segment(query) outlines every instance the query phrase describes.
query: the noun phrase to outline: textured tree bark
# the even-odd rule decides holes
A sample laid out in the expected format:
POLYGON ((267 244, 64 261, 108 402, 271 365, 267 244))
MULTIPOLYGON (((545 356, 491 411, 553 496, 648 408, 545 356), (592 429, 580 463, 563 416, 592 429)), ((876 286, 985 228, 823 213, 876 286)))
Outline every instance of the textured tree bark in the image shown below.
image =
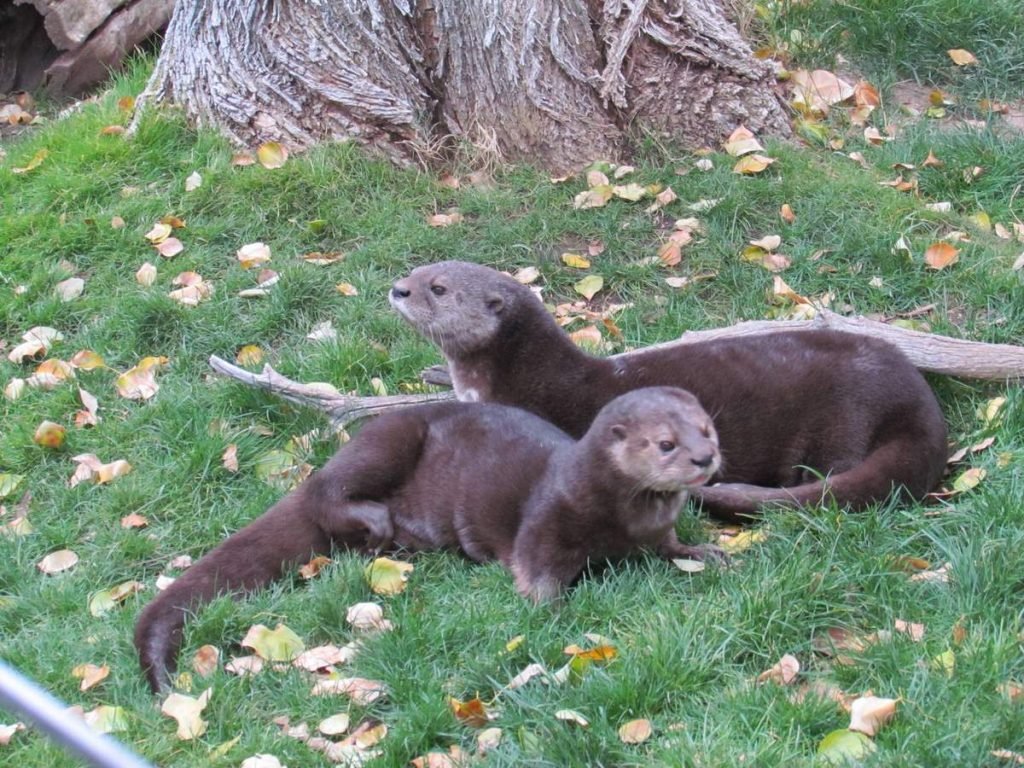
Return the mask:
POLYGON ((341 0, 317 3, 288 0, 178 0, 156 68, 139 107, 151 99, 177 101, 195 121, 218 126, 243 145, 274 139, 296 149, 326 138, 352 139, 404 164, 423 163, 454 137, 494 153, 495 159, 538 163, 556 171, 623 154, 631 129, 638 128, 700 145, 745 123, 754 132, 788 134, 786 112, 773 90, 774 76, 771 66, 756 59, 715 0, 341 0))
MULTIPOLYGON (((904 329, 861 317, 846 317, 821 309, 812 321, 747 321, 728 327, 686 332, 680 339, 622 354, 618 357, 637 354, 654 347, 671 347, 723 338, 783 332, 798 332, 826 328, 868 335, 885 340, 900 349, 916 367, 929 372, 979 379, 1024 380, 1024 346, 982 343, 904 329)), ((325 412, 336 426, 342 427, 366 417, 396 408, 454 397, 452 393, 382 397, 360 397, 339 394, 296 382, 280 375, 268 365, 261 374, 252 374, 213 355, 209 363, 218 373, 274 393, 286 400, 325 412)), ((435 366, 424 371, 422 377, 427 383, 444 387, 452 387, 446 368, 435 366)))

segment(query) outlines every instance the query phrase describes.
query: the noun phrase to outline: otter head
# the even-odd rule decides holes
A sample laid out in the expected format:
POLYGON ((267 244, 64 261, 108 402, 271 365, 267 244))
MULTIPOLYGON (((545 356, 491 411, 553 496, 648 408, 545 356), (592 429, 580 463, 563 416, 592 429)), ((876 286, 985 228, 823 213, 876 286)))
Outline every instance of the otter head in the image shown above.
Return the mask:
POLYGON ((395 282, 389 294, 389 302, 401 316, 422 334, 437 343, 447 357, 463 357, 486 348, 498 334, 510 307, 530 291, 509 277, 482 266, 464 262, 448 261, 417 267, 408 276, 395 282))
POLYGON ((631 391, 612 400, 598 415, 590 432, 598 431, 599 439, 606 442, 613 467, 625 478, 629 490, 668 494, 678 493, 705 484, 718 470, 721 463, 717 434, 710 418, 694 395, 685 390, 671 387, 653 387, 631 391))

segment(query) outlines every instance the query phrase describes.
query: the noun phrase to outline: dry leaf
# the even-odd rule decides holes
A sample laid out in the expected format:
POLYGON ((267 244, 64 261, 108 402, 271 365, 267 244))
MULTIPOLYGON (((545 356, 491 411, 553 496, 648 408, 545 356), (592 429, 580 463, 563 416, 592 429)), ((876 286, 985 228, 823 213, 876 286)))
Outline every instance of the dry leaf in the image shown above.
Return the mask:
POLYGON ((555 718, 559 720, 574 723, 584 728, 589 726, 589 720, 580 713, 575 710, 567 709, 562 709, 555 712, 555 718))
POLYGON ((749 241, 751 245, 762 249, 766 251, 775 251, 781 244, 781 237, 777 235, 768 235, 758 240, 753 240, 749 241))
MULTIPOLYGON (((282 167, 285 163, 288 157, 288 151, 285 146, 275 141, 269 141, 260 145, 256 152, 257 159, 264 168, 271 169, 276 169, 282 167)), ((239 165, 243 163, 235 162, 239 165)))
POLYGON ((341 252, 325 252, 315 251, 302 255, 301 257, 305 263, 321 266, 337 263, 345 259, 346 255, 341 252))
POLYGON ((413 564, 407 562, 397 561, 384 557, 378 557, 365 568, 365 577, 373 592, 377 594, 388 595, 398 594, 403 591, 414 568, 413 564))
POLYGON ((51 449, 56 449, 61 447, 65 441, 66 431, 62 425, 46 420, 45 420, 38 425, 33 436, 33 442, 44 448, 51 449))
POLYGON ((491 718, 483 702, 477 697, 465 702, 450 696, 448 702, 451 710, 456 718, 461 722, 472 727, 481 728, 488 724, 491 718))
POLYGON ((652 727, 650 721, 646 719, 636 719, 628 722, 621 726, 618 730, 619 740, 626 744, 638 744, 646 741, 652 736, 652 727))
POLYGON ((921 571, 910 576, 910 581, 917 581, 935 583, 948 583, 949 579, 949 574, 950 564, 946 563, 936 569, 921 571))
POLYGON ((753 545, 764 541, 767 537, 767 533, 763 530, 752 530, 746 529, 733 536, 721 535, 717 543, 729 554, 737 554, 744 551, 753 545))
POLYGON ((220 656, 220 650, 214 645, 207 644, 200 647, 193 656, 191 664, 192 668, 199 676, 204 678, 209 676, 215 672, 219 664, 220 656))
POLYGON ((7 400, 14 401, 21 397, 27 386, 25 379, 16 377, 11 379, 5 387, 4 393, 7 400))
POLYGON ((98 484, 105 484, 130 472, 133 468, 126 460, 120 459, 106 464, 100 461, 95 454, 81 454, 71 458, 78 466, 69 481, 69 487, 74 487, 83 482, 88 481, 98 484))
POLYGON ((495 727, 483 729, 477 736, 477 753, 480 757, 484 757, 499 746, 503 735, 502 729, 495 727))
POLYGON ((25 730, 25 726, 22 722, 17 722, 10 725, 0 724, 0 746, 8 746, 15 733, 25 730))
POLYGON ((44 162, 48 155, 48 149, 43 148, 37 151, 28 163, 22 167, 11 168, 12 173, 17 174, 22 174, 32 171, 44 162))
POLYGON ((587 209, 605 206, 611 199, 613 195, 613 191, 610 184, 604 184, 581 192, 575 196, 573 205, 575 209, 587 209))
POLYGON ((338 713, 320 721, 316 729, 321 733, 327 736, 336 736, 341 734, 348 730, 350 723, 350 716, 346 713, 338 713))
POLYGON ((974 54, 964 49, 951 49, 946 51, 951 60, 958 66, 967 66, 979 63, 974 54))
POLYGON ((105 590, 100 590, 91 596, 89 602, 89 610, 91 615, 98 617, 103 616, 121 604, 131 595, 143 590, 145 585, 132 579, 105 590))
POLYGON ((271 252, 269 246, 261 242, 255 242, 244 245, 236 251, 236 258, 243 269, 249 269, 255 266, 268 262, 271 258, 271 252))
POLYGON ((306 564, 299 568, 299 573, 301 577, 307 580, 311 579, 319 574, 323 567, 331 563, 331 558, 321 555, 314 557, 306 564))
POLYGON ((236 362, 242 366, 254 366, 259 364, 263 359, 263 351, 256 345, 249 344, 241 347, 236 355, 236 362))
POLYGON ((897 618, 894 622, 894 629, 898 632, 905 634, 914 642, 921 642, 925 631, 925 625, 921 623, 908 622, 897 618))
POLYGON ((101 705, 90 711, 82 714, 84 721, 96 732, 105 734, 119 732, 127 730, 129 726, 127 714, 125 708, 106 705, 101 705))
POLYGON ((1024 765, 1024 754, 1005 749, 991 750, 990 754, 998 759, 1011 761, 1018 765, 1024 765))
POLYGON ((935 242, 926 249, 924 256, 924 260, 927 266, 936 270, 942 269, 954 263, 958 260, 959 250, 954 246, 945 242, 935 242))
POLYGON ((157 369, 167 364, 168 358, 160 356, 146 356, 138 364, 117 377, 115 384, 120 395, 128 399, 146 400, 154 396, 160 388, 155 381, 155 373, 157 369))
POLYGON ((791 206, 787 203, 780 206, 780 218, 786 223, 792 224, 796 218, 796 216, 791 206))
POLYGON ((686 573, 691 573, 691 574, 703 572, 706 568, 706 564, 701 561, 684 558, 677 558, 672 560, 672 563, 680 570, 686 573))
POLYGON ((225 672, 241 677, 256 675, 263 670, 265 663, 263 659, 256 655, 249 655, 251 656, 234 657, 224 665, 225 672))
MULTIPOLYGON (((723 144, 723 147, 729 155, 738 157, 750 153, 763 151, 763 147, 749 130, 740 124, 723 144)), ((700 170, 710 170, 710 160, 707 160, 708 168, 700 170)), ((700 169, 700 161, 697 164, 700 169)))
POLYGON ((574 285, 574 290, 578 293, 583 296, 589 301, 603 288, 603 276, 591 274, 583 278, 574 285))
POLYGON ((315 672, 327 669, 334 666, 349 663, 355 658, 358 647, 356 643, 351 643, 345 646, 325 645, 309 649, 301 653, 293 660, 292 665, 310 672, 315 672))
POLYGON ((580 346, 598 349, 602 344, 603 340, 599 329, 594 325, 590 325, 569 334, 570 340, 580 346))
POLYGON ((162 222, 158 222, 153 225, 150 231, 143 236, 155 246, 162 242, 171 235, 172 228, 169 224, 162 222))
POLYGON ((769 669, 763 672, 756 678, 756 682, 761 683, 770 681, 782 685, 789 685, 793 683, 800 670, 800 664, 796 657, 790 654, 786 654, 774 665, 769 669))
POLYGON ((612 187, 612 192, 615 197, 629 201, 638 201, 647 195, 647 191, 645 187, 639 184, 632 183, 625 185, 616 185, 612 187))
POLYGON ((109 666, 105 665, 99 666, 89 663, 75 666, 72 670, 72 676, 81 679, 80 691, 86 691, 98 684, 108 677, 110 670, 109 666))
POLYGON ((898 699, 881 698, 873 696, 866 696, 855 699, 851 704, 850 709, 851 718, 849 729, 863 733, 870 737, 875 736, 882 726, 889 722, 895 714, 898 699))
POLYGON ((136 281, 141 285, 149 287, 154 283, 157 276, 157 270, 155 266, 149 262, 145 262, 135 274, 136 281))
POLYGON ((147 518, 137 513, 131 513, 122 517, 120 521, 121 527, 125 529, 140 528, 148 526, 148 522, 147 518))
POLYGON ((811 72, 804 70, 791 71, 791 82, 794 87, 793 96, 793 105, 803 108, 805 112, 817 113, 823 115, 828 113, 830 106, 846 100, 855 95, 855 88, 831 72, 824 70, 815 70, 811 72))
POLYGON ((380 605, 370 602, 355 603, 347 609, 346 620, 354 629, 362 631, 389 631, 394 627, 389 620, 383 618, 383 611, 380 605))
POLYGON ((545 667, 538 663, 531 663, 511 679, 505 688, 512 689, 516 689, 524 685, 535 677, 546 673, 545 667))
POLYGON ((161 707, 161 712, 177 721, 177 737, 181 740, 191 740, 204 734, 208 723, 201 718, 201 714, 207 705, 212 694, 212 688, 206 690, 197 698, 176 693, 172 693, 166 698, 161 707))
POLYGON ((198 171, 194 171, 185 180, 184 188, 186 192, 191 192, 199 188, 202 184, 203 179, 202 178, 198 171))
POLYGON ((85 281, 80 278, 72 277, 59 283, 55 286, 55 290, 62 302, 69 302, 80 296, 84 290, 85 281))
POLYGON ((79 562, 79 558, 77 554, 71 550, 67 549, 63 549, 51 553, 41 559, 37 564, 37 568, 45 574, 50 575, 62 572, 71 568, 79 562))
POLYGON ((20 364, 27 358, 37 358, 43 354, 48 353, 53 343, 64 339, 63 335, 55 329, 47 326, 37 326, 26 332, 22 337, 23 343, 15 346, 8 355, 8 359, 13 363, 20 364))
POLYGON ((286 768, 276 756, 268 754, 258 753, 243 760, 241 764, 240 768, 286 768))
POLYGON ((463 222, 463 215, 457 211, 453 211, 445 214, 436 214, 427 216, 426 221, 429 226, 439 228, 447 227, 463 222))

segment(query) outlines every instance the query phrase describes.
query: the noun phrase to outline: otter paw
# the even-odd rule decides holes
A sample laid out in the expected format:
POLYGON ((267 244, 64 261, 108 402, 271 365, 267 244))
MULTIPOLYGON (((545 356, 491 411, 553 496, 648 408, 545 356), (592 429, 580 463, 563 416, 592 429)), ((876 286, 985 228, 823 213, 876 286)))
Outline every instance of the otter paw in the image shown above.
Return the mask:
POLYGON ((695 545, 687 545, 679 544, 677 550, 671 554, 673 558, 688 558, 694 560, 710 563, 716 565, 728 565, 731 561, 729 554, 719 546, 711 544, 695 545))

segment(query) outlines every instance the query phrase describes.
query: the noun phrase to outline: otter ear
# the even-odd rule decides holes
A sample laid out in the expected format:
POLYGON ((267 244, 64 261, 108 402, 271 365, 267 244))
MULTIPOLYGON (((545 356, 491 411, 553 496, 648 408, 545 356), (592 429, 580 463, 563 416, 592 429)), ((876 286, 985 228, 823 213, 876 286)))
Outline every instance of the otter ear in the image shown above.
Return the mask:
POLYGON ((622 440, 626 439, 627 435, 627 430, 625 426, 621 424, 616 424, 611 427, 611 432, 617 439, 622 440))
POLYGON ((504 308, 505 302, 503 297, 497 293, 490 293, 485 298, 485 304, 487 308, 492 314, 497 315, 501 313, 504 308))

